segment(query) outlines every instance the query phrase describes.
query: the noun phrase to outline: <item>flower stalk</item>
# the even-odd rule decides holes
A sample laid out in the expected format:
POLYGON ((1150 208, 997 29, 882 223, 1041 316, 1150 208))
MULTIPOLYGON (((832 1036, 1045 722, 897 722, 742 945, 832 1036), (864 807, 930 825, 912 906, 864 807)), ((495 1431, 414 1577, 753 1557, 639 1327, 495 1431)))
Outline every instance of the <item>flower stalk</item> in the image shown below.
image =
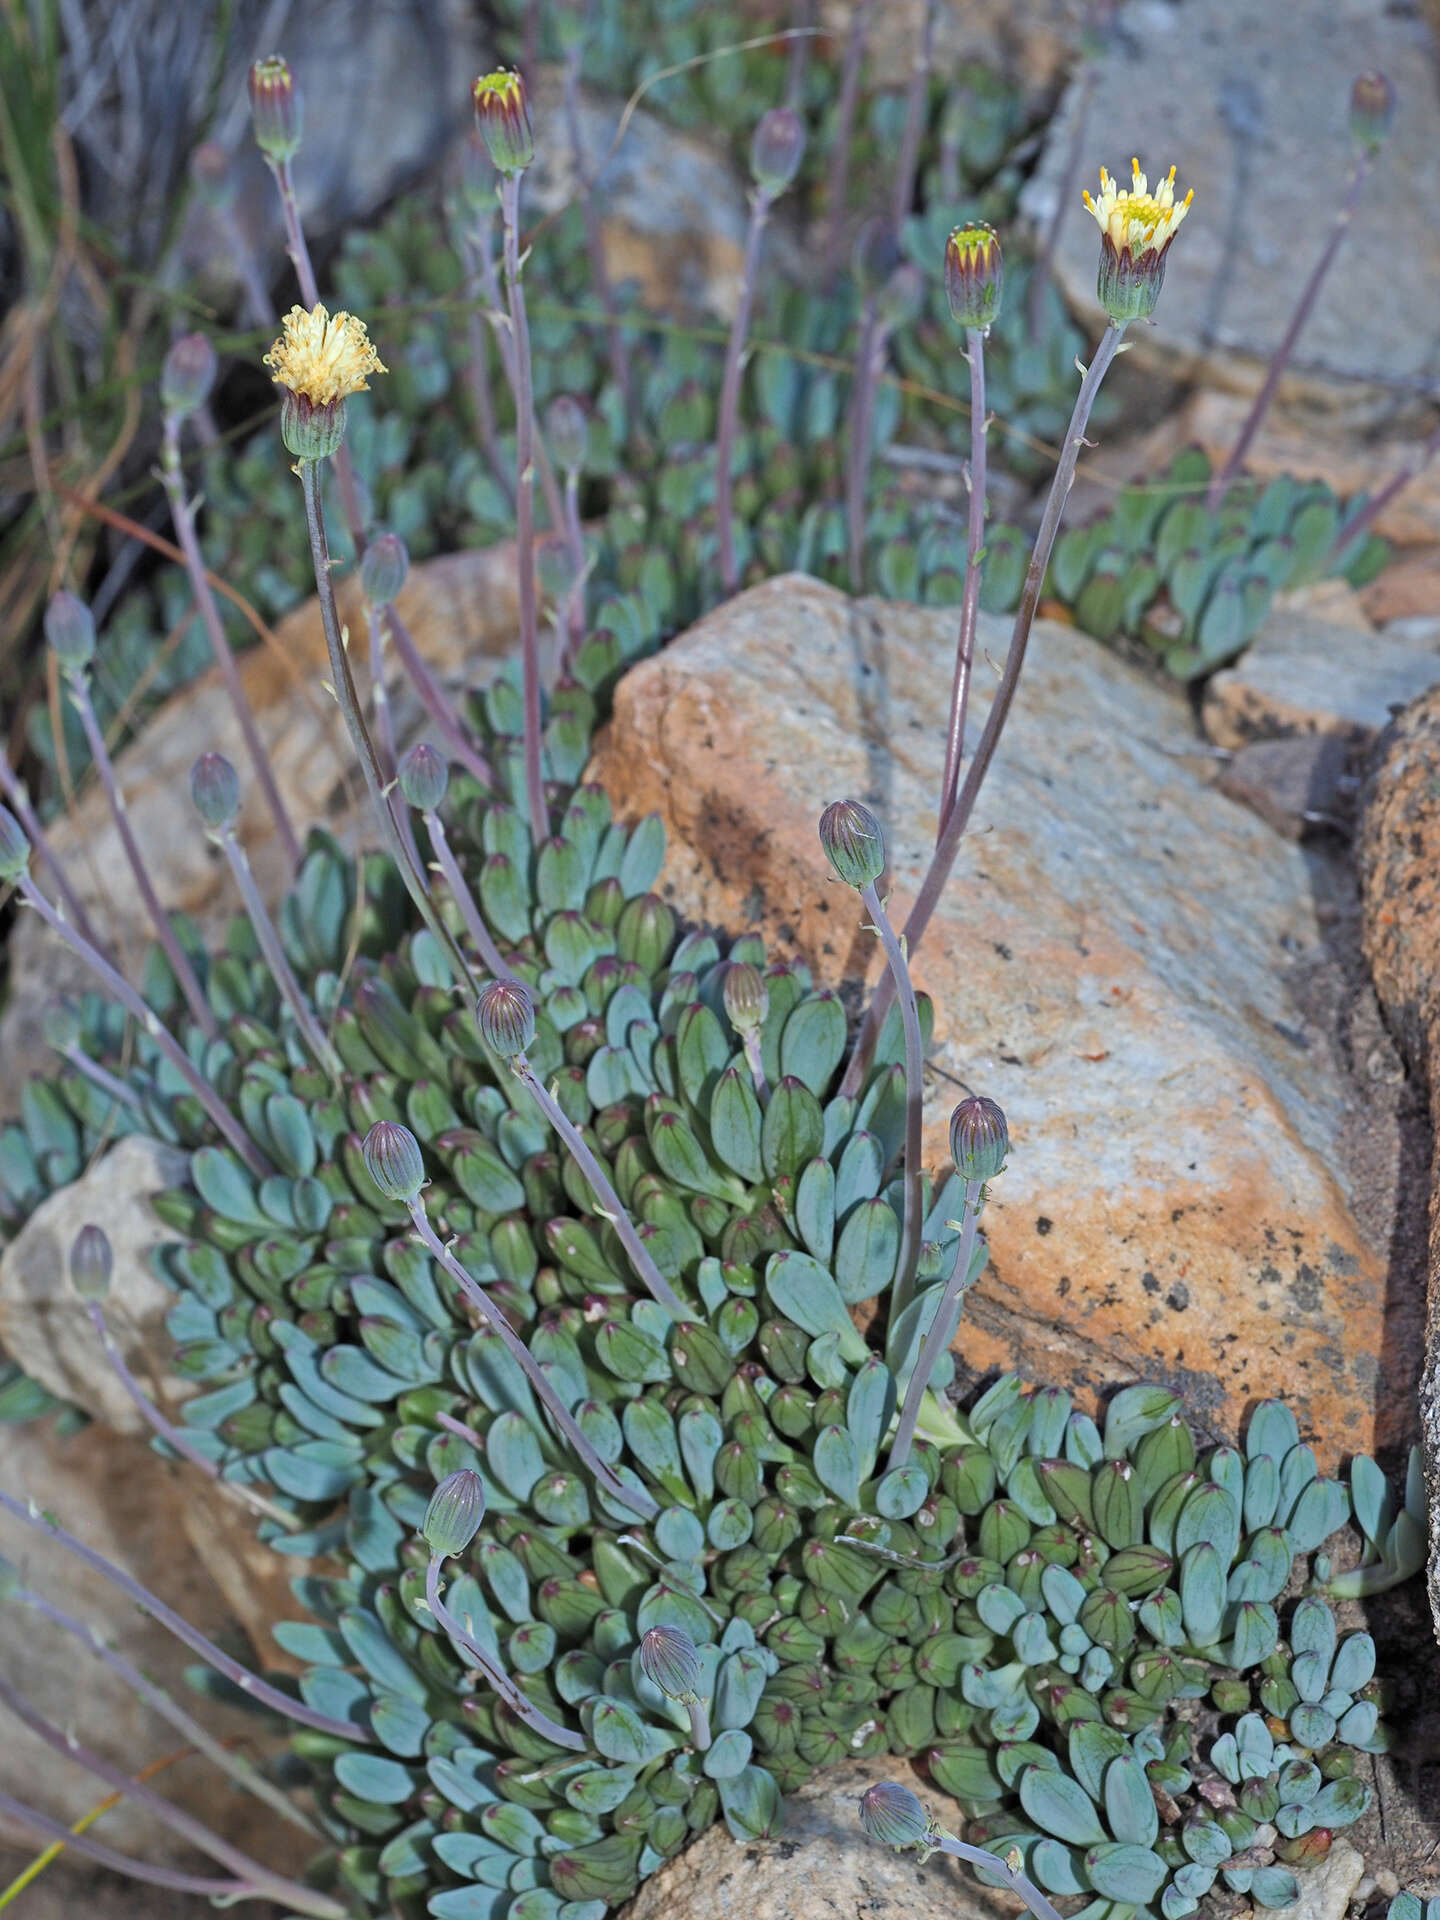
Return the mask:
POLYGON ((960 1302, 968 1285, 977 1234, 978 1214, 984 1184, 977 1181, 966 1182, 962 1213, 962 1226, 955 1267, 946 1285, 922 1345, 909 1381, 887 1464, 887 1472, 903 1466, 909 1461, 923 1397, 940 1358, 954 1338, 960 1302))
POLYGON ((466 1629, 445 1606, 440 1596, 440 1572, 443 1556, 437 1553, 428 1560, 426 1575, 426 1603, 437 1624, 456 1648, 463 1651, 483 1674, 504 1705, 533 1730, 556 1745, 578 1752, 589 1751, 584 1737, 554 1721, 529 1699, 493 1657, 466 1629))
POLYGON ((822 251, 828 282, 833 282, 839 267, 843 245, 856 114, 867 39, 876 0, 858 0, 852 13, 845 49, 828 178, 826 228, 822 251))
POLYGON ((989 419, 986 408, 985 371, 985 332, 972 327, 966 331, 966 354, 970 373, 971 447, 966 479, 969 492, 966 561, 946 745, 946 757, 941 786, 937 833, 942 833, 957 796, 964 755, 966 724, 977 628, 987 500, 987 438, 989 419))
POLYGON ((939 0, 925 0, 922 28, 915 52, 907 94, 905 119, 891 211, 891 226, 897 238, 913 206, 921 140, 924 131, 939 0))
POLYGON ((906 1085, 906 1123, 904 1147, 904 1197, 901 1240, 892 1293, 892 1320, 905 1310, 913 1294, 924 1212, 923 1131, 923 1040, 916 999, 904 948, 881 902, 874 881, 865 886, 860 894, 885 953, 889 974, 899 1000, 904 1040, 906 1085))
POLYGON ((566 122, 584 222, 591 281, 607 321, 606 340, 611 372, 629 414, 632 404, 632 376, 626 342, 607 262, 603 232, 597 205, 594 178, 589 169, 581 126, 579 88, 584 41, 577 32, 566 47, 563 65, 563 93, 566 122))
POLYGON ((12 767, 4 748, 0 744, 0 793, 17 818, 30 845, 49 870, 55 888, 70 922, 93 949, 104 952, 104 944, 69 881, 63 863, 55 852, 30 802, 27 791, 12 767))

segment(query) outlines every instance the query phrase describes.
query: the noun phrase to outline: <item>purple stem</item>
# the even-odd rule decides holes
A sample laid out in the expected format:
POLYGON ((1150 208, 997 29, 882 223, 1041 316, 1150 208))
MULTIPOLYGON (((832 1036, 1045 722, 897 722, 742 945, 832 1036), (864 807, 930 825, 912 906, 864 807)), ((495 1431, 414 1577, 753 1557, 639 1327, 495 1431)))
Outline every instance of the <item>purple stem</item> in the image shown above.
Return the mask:
POLYGON ((144 1107, 140 1097, 126 1084, 88 1056, 76 1042, 60 1050, 64 1058, 112 1100, 138 1111, 144 1107))
POLYGON ((612 375, 622 395, 628 414, 632 401, 631 371, 613 288, 608 272, 603 232, 597 207, 593 180, 588 168, 579 113, 579 83, 582 49, 578 41, 567 50, 564 65, 564 105, 574 167, 579 184, 592 282, 607 320, 607 346, 612 375))
POLYGON ((22 1502, 0 1489, 0 1508, 30 1528, 43 1532, 116 1588, 199 1657, 231 1681, 252 1700, 287 1719, 334 1737, 363 1744, 373 1743, 373 1737, 366 1727, 320 1713, 267 1683, 217 1647, 129 1575, 69 1533, 34 1504, 22 1502))
POLYGON ((71 923, 96 951, 104 951, 104 946, 67 878, 63 864, 54 851, 33 808, 23 785, 14 772, 4 751, 0 748, 0 789, 14 812, 31 845, 47 866, 71 923))
POLYGON ((523 739, 525 788, 533 842, 538 850, 548 836, 549 826, 542 769, 542 715, 535 572, 534 493, 534 422, 530 343, 519 252, 519 175, 505 174, 501 183, 504 266, 514 351, 517 451, 517 552, 522 654, 524 729, 523 739))
MULTIPOLYGON (((1111 323, 1105 329, 1082 381, 1025 576, 1005 663, 975 754, 955 804, 950 813, 904 929, 907 953, 915 953, 942 893, 1014 700, 1045 575, 1071 487, 1086 427, 1103 379, 1122 342, 1124 326, 1111 323)), ((852 1051, 840 1091, 853 1098, 864 1077, 877 1033, 894 995, 889 973, 877 985, 852 1051)))
POLYGON ((454 756, 486 790, 494 789, 495 777, 489 762, 456 712, 445 691, 432 672, 393 603, 388 603, 376 610, 386 633, 395 646, 401 664, 429 718, 444 737, 454 756))
POLYGON ((536 1732, 557 1745, 579 1752, 589 1751, 583 1736, 555 1722, 530 1700, 484 1647, 479 1644, 444 1605, 439 1595, 439 1572, 442 1556, 432 1555, 426 1572, 426 1599, 428 1608, 441 1629, 452 1642, 468 1654, 506 1706, 536 1732))
MULTIPOLYGON (((887 1472, 903 1466, 908 1462, 924 1393, 940 1357, 954 1336, 955 1307, 966 1287, 974 1249, 982 1182, 968 1181, 965 1187, 962 1229, 955 1267, 945 1287, 913 1368, 887 1464, 887 1472)), ((896 1322, 892 1311, 891 1326, 896 1322)))
POLYGON ((128 865, 160 947, 193 1018, 208 1040, 218 1037, 219 1028, 198 979, 155 892, 128 819, 125 802, 116 781, 114 768, 92 706, 85 670, 64 672, 71 703, 77 714, 128 865))
POLYGON ((802 113, 816 13, 816 0, 801 0, 799 28, 790 33, 784 103, 793 112, 802 113))
POLYGON ((971 415, 971 447, 968 471, 969 499, 967 554, 944 771, 941 788, 937 831, 942 833, 955 801, 963 761, 968 701, 978 617, 987 492, 987 419, 984 362, 984 331, 967 329, 967 353, 970 369, 971 415))
POLYGON ((270 811, 291 873, 298 869, 301 859, 300 844, 279 791, 236 665, 205 570, 191 510, 185 494, 179 447, 180 421, 176 415, 165 416, 161 475, 169 503, 172 519, 196 602, 250 759, 270 811))
POLYGON ((890 977, 899 996, 904 1038, 906 1084, 905 1183, 901 1241, 892 1294, 892 1322, 912 1299, 924 1212, 924 1178, 922 1160, 923 1098, 923 1039, 916 1000, 904 950, 871 881, 860 893, 885 952, 890 977))
POLYGON ((322 1920, 348 1920, 346 1909, 319 1892, 289 1880, 253 1860, 206 1827, 204 1823, 79 1742, 74 1736, 53 1725, 6 1679, 0 1675, 0 1702, 52 1750, 71 1760, 152 1815, 164 1825, 243 1880, 255 1893, 322 1920))
MULTIPOLYGON (((489 250, 488 239, 483 231, 476 236, 476 259, 487 302, 487 315, 496 338, 504 370, 513 392, 517 375, 512 328, 508 323, 495 262, 489 250)), ((550 525, 558 530, 563 524, 563 506, 554 470, 532 410, 531 427, 536 464, 550 525)), ((506 488, 513 498, 513 488, 506 488)))
POLYGON ((564 1142, 594 1191, 600 1211, 615 1229, 636 1274, 659 1305, 677 1321, 689 1320, 690 1314, 659 1271, 616 1192, 582 1136, 540 1082, 522 1053, 510 1063, 515 1073, 564 1142))
MULTIPOLYGON (((286 250, 292 262, 305 306, 312 311, 319 303, 318 287, 302 226, 288 159, 275 164, 267 160, 279 193, 286 236, 286 250)), ((351 539, 356 561, 363 557, 365 546, 365 520, 349 448, 342 443, 333 457, 342 510, 351 539)))
POLYGON ((611 1497, 620 1501, 649 1521, 660 1511, 656 1503, 643 1489, 628 1486, 605 1464, 565 1406, 545 1372, 503 1314, 434 1231, 421 1197, 406 1204, 417 1237, 511 1353, 569 1445, 611 1497))
POLYGON ((238 272, 254 324, 262 328, 274 326, 277 316, 268 289, 260 273, 253 250, 249 245, 231 211, 224 208, 216 210, 216 219, 231 261, 238 272))
POLYGON ((1039 255, 1032 268, 1027 293, 1027 329, 1032 344, 1039 340, 1043 331, 1046 290, 1051 279, 1061 233, 1072 198, 1083 157, 1084 144, 1097 76, 1096 64, 1091 60, 1086 63, 1074 116, 1074 123, 1061 178, 1060 191, 1039 255))
POLYGON ((514 981, 517 977, 501 956, 493 938, 481 915, 449 843, 442 821, 437 813, 427 812, 423 816, 437 864, 449 888, 466 929, 488 971, 498 978, 514 981))
POLYGON ((230 1751, 161 1689, 105 1641, 98 1632, 52 1604, 44 1596, 22 1587, 13 1596, 16 1602, 27 1607, 84 1645, 95 1657, 190 1744, 242 1788, 263 1801, 287 1821, 314 1835, 317 1830, 310 1820, 241 1753, 230 1751))
POLYGON ((931 1842, 936 1850, 1001 1876, 1039 1920, 1062 1920, 1057 1909, 1022 1871, 1010 1867, 1004 1859, 986 1850, 962 1842, 945 1833, 931 1835, 931 1842))
POLYGON ((743 1049, 757 1098, 762 1108, 769 1104, 769 1090, 764 1068, 761 1035, 759 1029, 751 1027, 745 1030, 742 1037, 743 1049))
POLYGON ((847 38, 828 181, 826 231, 822 252, 827 282, 833 281, 839 265, 839 255, 845 227, 854 128, 868 29, 876 0, 857 0, 847 38))
POLYGON ((480 1436, 462 1422, 444 1411, 437 1411, 435 1415, 436 1422, 452 1434, 464 1441, 477 1451, 483 1451, 480 1436))
POLYGON ((883 363, 889 334, 878 317, 874 296, 867 300, 863 314, 852 399, 850 445, 847 463, 847 542, 851 593, 858 594, 864 589, 865 509, 872 450, 874 404, 877 379, 883 363))
POLYGON ((87 1300, 86 1309, 112 1369, 144 1420, 165 1443, 223 1489, 262 1517, 278 1522, 286 1531, 300 1531, 301 1524, 296 1516, 243 1484, 224 1479, 216 1462, 197 1449, 180 1430, 173 1426, 137 1381, 113 1339, 99 1301, 87 1300))
POLYGON ((327 645, 333 690, 343 716, 388 850, 420 915, 436 939, 456 978, 474 995, 479 991, 462 953, 436 909, 418 863, 410 859, 386 791, 386 782, 360 708, 335 602, 317 466, 313 460, 296 462, 302 483, 312 558, 327 645))
POLYGON ((892 226, 897 238, 912 208, 921 142, 926 114, 938 0, 926 0, 922 29, 913 64, 907 95, 906 114, 892 208, 892 226))
POLYGON ((224 1903, 251 1896, 254 1890, 247 1883, 198 1876, 148 1865, 123 1854, 0 1792, 0 1809, 37 1834, 130 1879, 173 1891, 215 1899, 224 1903))
MULTIPOLYGON (((366 610, 370 659, 370 695, 379 755, 388 785, 393 785, 398 769, 399 754, 386 678, 384 647, 385 635, 378 608, 367 603, 366 610)), ((407 809, 395 808, 396 824, 412 861, 419 866, 420 857, 407 809)))
POLYGON ((167 1028, 109 960, 67 924, 27 874, 16 883, 22 896, 47 925, 91 967, 108 991, 133 1016, 183 1078, 213 1123, 254 1174, 263 1179, 274 1170, 167 1028))
POLYGON ((1216 511, 1228 488, 1238 472, 1272 402, 1280 380, 1354 214, 1369 168, 1370 156, 1363 151, 1356 156, 1347 193, 1338 210, 1327 241, 1300 296, 1285 333, 1272 358, 1264 380, 1225 463, 1212 478, 1205 500, 1207 511, 1216 511))
POLYGON ((1340 525, 1330 550, 1329 560, 1333 563, 1344 550, 1362 533, 1368 530, 1379 515, 1400 492, 1422 474, 1440 451, 1440 427, 1437 427, 1423 444, 1419 452, 1371 499, 1356 508, 1340 525))
POLYGON ((586 551, 579 505, 579 471, 567 472, 565 486, 565 535, 571 563, 573 579, 567 599, 565 620, 566 644, 561 655, 561 672, 568 666, 584 639, 586 627, 586 551))
POLYGON ((251 872, 247 854, 231 829, 222 830, 219 839, 264 959, 273 976, 307 1049, 338 1090, 344 1078, 344 1065, 307 1002, 251 872))
POLYGON ((727 596, 735 594, 739 584, 732 520, 733 479, 732 470, 744 352, 756 289, 760 251, 773 196, 760 186, 752 192, 751 211, 740 294, 727 348, 719 408, 717 443, 716 507, 722 587, 727 596))
POLYGON ((462 241, 462 254, 468 274, 467 291, 471 297, 466 309, 468 352, 466 378, 476 418, 477 435, 492 475, 508 503, 514 506, 514 489, 500 452, 484 325, 478 306, 478 275, 473 263, 473 247, 468 241, 462 241))

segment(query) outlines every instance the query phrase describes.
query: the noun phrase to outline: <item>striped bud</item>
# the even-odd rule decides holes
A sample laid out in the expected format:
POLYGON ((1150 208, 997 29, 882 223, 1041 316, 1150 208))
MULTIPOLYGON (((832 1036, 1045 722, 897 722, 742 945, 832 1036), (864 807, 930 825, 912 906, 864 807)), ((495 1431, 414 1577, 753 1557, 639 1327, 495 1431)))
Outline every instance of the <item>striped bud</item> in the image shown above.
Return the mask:
POLYGON ((364 1139, 362 1150, 366 1167, 375 1185, 386 1199, 406 1204, 418 1196, 425 1181, 424 1162, 418 1142, 409 1129, 397 1123, 382 1120, 372 1126, 364 1139))

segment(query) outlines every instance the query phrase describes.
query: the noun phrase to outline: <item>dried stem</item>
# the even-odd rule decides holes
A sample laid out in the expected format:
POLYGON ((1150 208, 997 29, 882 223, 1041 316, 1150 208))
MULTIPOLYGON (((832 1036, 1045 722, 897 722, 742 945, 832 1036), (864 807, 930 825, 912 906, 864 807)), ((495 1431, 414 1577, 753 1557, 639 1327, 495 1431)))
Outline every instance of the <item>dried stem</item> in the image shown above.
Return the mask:
POLYGON ((555 1722, 530 1700, 487 1650, 474 1638, 445 1606, 439 1594, 439 1575, 442 1555, 431 1556, 426 1572, 426 1603, 438 1625, 455 1646, 468 1654, 506 1706, 536 1732, 557 1745, 582 1753, 590 1750, 583 1736, 555 1722))
POLYGON ((888 334, 880 319, 874 294, 866 300, 862 318, 851 407, 849 445, 846 467, 847 542, 851 593, 863 592, 865 547, 865 510, 872 448, 874 403, 877 381, 883 365, 888 334))
POLYGON ((105 952, 104 945, 70 884, 62 862, 54 851, 30 803, 27 792, 11 766, 4 749, 0 746, 0 791, 16 816, 32 847, 48 868, 70 922, 94 950, 105 952))
POLYGON ((319 1712, 265 1682, 219 1648, 126 1573, 72 1535, 32 1503, 25 1503, 0 1489, 0 1508, 29 1528, 43 1533, 124 1594, 140 1609, 241 1690, 249 1699, 285 1718, 331 1736, 361 1744, 371 1744, 374 1738, 367 1728, 355 1722, 340 1720, 319 1712))
POLYGON ((254 1896, 254 1890, 246 1883, 204 1877, 152 1866, 123 1854, 0 1791, 0 1810, 39 1836, 130 1879, 180 1893, 193 1894, 225 1904, 254 1896))
POLYGON ((916 999, 904 951, 872 882, 863 887, 861 896, 884 949, 891 979, 899 998, 904 1038, 906 1085, 906 1127, 904 1149, 904 1198, 901 1241, 892 1291, 892 1318, 902 1312, 912 1297, 924 1214, 924 1179, 922 1163, 923 1101, 923 1041, 916 999))
POLYGON ((91 699, 85 670, 66 670, 65 678, 70 700, 79 718, 97 776, 143 906, 155 932, 156 938, 194 1021, 209 1040, 216 1038, 220 1030, 193 968, 156 893, 129 822, 126 807, 91 699))
MULTIPOLYGON (((975 753, 904 928, 907 951, 914 955, 942 893, 1015 698, 1044 577, 1067 500, 1088 421, 1104 377, 1122 343, 1124 325, 1108 324, 1085 371, 1027 568, 1004 667, 975 753)), ((894 995, 889 974, 879 981, 856 1040, 840 1089, 854 1098, 865 1074, 878 1030, 894 995)))
POLYGON ((650 1520, 660 1511, 657 1504, 644 1490, 626 1485, 600 1457, 556 1391, 549 1378, 504 1315, 436 1233, 420 1197, 407 1203, 407 1210, 417 1237, 510 1352, 567 1442, 608 1495, 650 1520))
POLYGON ((514 1071, 565 1144, 593 1189, 600 1211, 613 1225, 635 1272, 657 1303, 678 1322, 690 1318, 689 1313, 660 1272, 640 1237, 626 1209, 584 1139, 534 1073, 523 1053, 510 1062, 514 1071))
POLYGON ((283 802, 238 671, 208 579, 184 485, 179 446, 180 419, 171 413, 164 420, 161 474, 175 530, 195 600, 253 768, 271 814, 291 872, 297 871, 301 858, 300 843, 283 802))
POLYGON ((963 760, 968 702, 978 615, 986 515, 988 418, 986 411, 984 356, 985 332, 967 328, 966 336, 970 375, 971 415, 971 448, 967 477, 969 501, 966 567, 951 701, 945 765, 940 795, 937 832, 942 832, 955 802, 963 760))
POLYGON ((597 207, 594 180, 590 173, 585 152, 579 109, 579 81, 583 48, 578 41, 567 49, 564 64, 564 109, 584 221, 591 281, 608 323, 606 333, 611 372, 629 413, 632 403, 632 377, 624 333, 607 265, 603 232, 597 207))
POLYGON ((1208 512, 1216 511, 1240 468, 1272 402, 1280 380, 1347 231, 1369 171, 1370 156, 1362 150, 1355 159, 1347 193, 1336 214, 1331 231, 1300 296, 1285 333, 1273 355, 1263 383, 1224 464, 1211 479, 1205 502, 1208 512))
POLYGON ((839 265, 839 257, 845 228, 853 137, 868 30, 876 0, 858 0, 852 15, 845 51, 828 180, 826 226, 822 252, 827 283, 833 281, 839 265))
POLYGON ((66 922, 27 875, 16 883, 22 898, 41 918, 95 973, 105 988, 139 1023, 182 1077, 218 1130, 257 1177, 266 1178, 273 1169, 212 1086, 197 1069, 187 1053, 115 966, 66 922))
POLYGON ((719 406, 716 448, 716 506, 721 579, 725 595, 734 595, 740 582, 734 547, 732 470, 745 346, 756 292, 761 247, 773 196, 761 186, 753 190, 741 289, 727 348, 719 406))
POLYGON ((923 24, 913 63, 907 94, 906 113, 892 206, 892 226, 897 237, 912 209, 921 141, 924 129, 939 0, 926 0, 923 24))
POLYGON ((979 1202, 983 1188, 982 1182, 968 1181, 965 1188, 961 1234, 955 1267, 945 1287, 913 1368, 887 1464, 887 1471, 906 1465, 909 1459, 923 1396, 940 1358, 954 1336, 957 1305, 967 1286, 976 1238, 979 1202))
POLYGON ((386 783, 361 711, 336 608, 316 461, 302 460, 296 463, 303 489, 310 544, 335 697, 343 715, 386 843, 403 881, 424 922, 435 937, 457 980, 475 994, 479 991, 463 955, 435 907, 420 867, 410 859, 385 789, 386 783))
POLYGON ((1328 556, 1330 565, 1363 533, 1368 531, 1380 514, 1401 492, 1425 471, 1440 451, 1440 426, 1436 427, 1418 451, 1386 484, 1374 497, 1355 507, 1338 528, 1328 556))

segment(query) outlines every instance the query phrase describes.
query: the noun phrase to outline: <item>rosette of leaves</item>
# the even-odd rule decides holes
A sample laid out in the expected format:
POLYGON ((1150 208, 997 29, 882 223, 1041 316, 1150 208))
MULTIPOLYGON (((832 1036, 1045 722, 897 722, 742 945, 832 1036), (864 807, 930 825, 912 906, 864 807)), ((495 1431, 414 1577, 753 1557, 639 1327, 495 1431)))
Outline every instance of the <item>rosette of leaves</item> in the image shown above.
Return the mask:
POLYGON ((1386 1477, 1367 1456, 1357 1456, 1351 1466, 1351 1504, 1355 1525, 1364 1540, 1364 1554, 1358 1566, 1333 1574, 1327 1565, 1317 1565, 1317 1574, 1329 1596, 1346 1599, 1377 1593, 1412 1576, 1424 1566, 1426 1553, 1427 1502, 1420 1449, 1412 1447, 1408 1459, 1403 1505, 1397 1503, 1386 1477))
POLYGON ((1334 553, 1341 504, 1324 484, 1280 475, 1267 484, 1238 483, 1213 514, 1203 500, 1212 469, 1204 451, 1192 447, 1178 455, 1162 479, 1122 489, 1109 513, 1060 535, 1051 562, 1045 590, 1070 608, 1078 626, 1107 642, 1124 636, 1141 642, 1159 656, 1167 671, 1185 680, 1212 672, 1237 656, 1260 627, 1278 592, 1333 575, 1362 586, 1381 569, 1390 549, 1373 534, 1334 553))

